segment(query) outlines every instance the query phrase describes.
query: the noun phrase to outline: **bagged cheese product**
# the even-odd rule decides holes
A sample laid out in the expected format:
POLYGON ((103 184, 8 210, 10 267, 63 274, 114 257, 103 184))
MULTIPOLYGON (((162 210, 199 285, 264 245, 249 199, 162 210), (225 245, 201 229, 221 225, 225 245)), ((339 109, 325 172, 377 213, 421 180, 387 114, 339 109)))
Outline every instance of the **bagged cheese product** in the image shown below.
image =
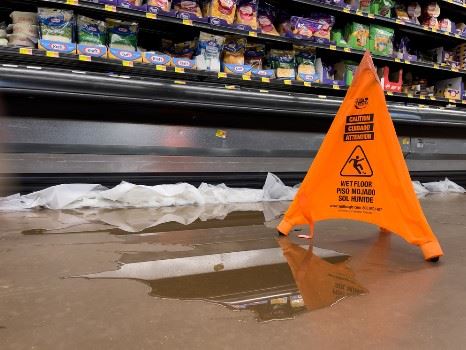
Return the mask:
POLYGON ((263 62, 266 54, 265 49, 265 44, 249 43, 246 45, 245 54, 245 64, 249 65, 254 69, 263 69, 263 62))
POLYGON ((73 11, 60 9, 38 8, 38 15, 40 26, 41 39, 69 43, 74 42, 73 38, 74 26, 74 18, 73 11))
POLYGON ((125 22, 120 20, 114 19, 107 19, 108 43, 109 47, 124 50, 128 50, 133 51, 137 50, 137 37, 138 25, 137 23, 125 22))
POLYGON ((225 20, 228 24, 232 24, 234 20, 236 11, 236 0, 211 0, 209 8, 209 16, 225 20))
POLYGON ((235 36, 226 36, 225 41, 224 47, 223 63, 226 64, 244 65, 244 58, 245 50, 247 43, 247 39, 243 37, 235 36))
POLYGON ((186 12, 191 13, 198 17, 202 17, 202 14, 199 2, 199 0, 185 1, 187 0, 173 0, 173 6, 174 10, 181 12, 186 12))
POLYGON ((172 40, 162 39, 162 50, 164 53, 177 58, 183 58, 192 59, 195 52, 196 46, 196 41, 189 41, 175 42, 172 40))
POLYGON ((235 23, 240 24, 246 25, 250 26, 253 30, 257 30, 257 20, 258 4, 259 0, 240 0, 237 7, 236 18, 235 23))
POLYGON ((169 11, 171 7, 171 0, 148 0, 147 3, 150 6, 155 6, 160 8, 164 11, 169 11))
POLYGON ((29 12, 13 11, 10 15, 13 24, 22 23, 27 23, 31 25, 36 25, 38 22, 37 17, 37 13, 33 12, 29 12))
POLYGON ((295 79, 295 52, 292 50, 283 50, 271 49, 268 56, 268 64, 270 68, 276 70, 276 75, 278 79, 295 79))
POLYGON ((82 44, 91 45, 106 45, 106 26, 105 22, 97 20, 87 17, 79 15, 77 20, 78 34, 78 43, 82 44))
POLYGON ((316 51, 315 47, 294 45, 293 48, 295 52, 295 57, 297 66, 297 80, 303 80, 307 81, 311 79, 305 77, 312 76, 316 74, 315 62, 316 58, 316 51))
POLYGON ((196 54, 196 65, 199 70, 205 70, 219 72, 220 70, 220 56, 223 49, 225 38, 221 36, 217 36, 212 34, 201 32, 199 38, 196 54))
POLYGON ((276 21, 277 12, 276 8, 270 4, 266 2, 262 2, 259 4, 258 17, 258 25, 260 29, 263 34, 275 35, 278 36, 279 34, 276 29, 274 25, 275 19, 276 21))

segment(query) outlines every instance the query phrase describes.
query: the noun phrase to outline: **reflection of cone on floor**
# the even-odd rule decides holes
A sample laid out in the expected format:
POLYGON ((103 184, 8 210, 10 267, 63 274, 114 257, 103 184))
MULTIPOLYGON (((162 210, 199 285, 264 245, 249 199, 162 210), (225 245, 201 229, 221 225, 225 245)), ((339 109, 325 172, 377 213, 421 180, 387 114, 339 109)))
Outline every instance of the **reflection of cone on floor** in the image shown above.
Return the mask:
POLYGON ((333 264, 322 259, 314 255, 312 251, 312 246, 307 250, 297 245, 292 243, 287 238, 277 239, 281 247, 306 306, 309 310, 313 310, 329 306, 346 297, 368 293, 367 290, 358 283, 355 279, 354 273, 344 262, 340 262, 333 264))
POLYGON ((310 224, 312 233, 315 222, 327 219, 349 219, 369 222, 401 236, 410 243, 420 246, 426 260, 435 261, 444 254, 423 213, 414 191, 409 174, 386 103, 370 54, 366 52, 343 102, 295 198, 278 228, 279 232, 286 234, 297 224, 310 224))

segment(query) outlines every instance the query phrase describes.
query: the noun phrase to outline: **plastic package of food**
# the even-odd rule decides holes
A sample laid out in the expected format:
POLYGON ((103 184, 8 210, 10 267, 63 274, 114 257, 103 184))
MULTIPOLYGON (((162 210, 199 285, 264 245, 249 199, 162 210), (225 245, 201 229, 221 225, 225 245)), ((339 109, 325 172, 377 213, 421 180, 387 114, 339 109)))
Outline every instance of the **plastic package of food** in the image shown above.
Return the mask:
POLYGON ((250 26, 253 30, 257 30, 257 22, 258 4, 259 0, 240 0, 237 6, 236 19, 235 23, 240 24, 246 25, 250 26))
POLYGON ((164 53, 177 58, 183 58, 192 59, 196 49, 196 42, 191 40, 189 41, 174 42, 174 41, 166 39, 162 39, 162 50, 164 53))
POLYGON ((109 47, 124 50, 129 50, 133 51, 137 50, 137 39, 138 23, 126 22, 114 19, 107 19, 108 43, 109 47))
POLYGON ((9 43, 7 38, 0 38, 0 46, 8 46, 9 43))
POLYGON ((276 69, 276 75, 278 79, 295 79, 296 72, 295 71, 295 52, 292 50, 283 50, 271 49, 268 56, 268 66, 272 69, 276 69))
POLYGON ((160 8, 164 11, 169 11, 171 8, 171 0, 148 0, 147 3, 150 6, 155 6, 160 8))
POLYGON ((41 39, 46 40, 62 42, 69 43, 73 42, 74 21, 73 20, 74 16, 72 11, 59 9, 39 8, 38 13, 40 28, 41 39))
POLYGON ((376 25, 370 25, 370 51, 375 54, 380 55, 387 56, 391 56, 393 53, 393 40, 394 30, 391 28, 384 27, 376 25))
POLYGON ((78 36, 78 43, 88 45, 106 45, 106 26, 105 22, 97 20, 87 17, 79 15, 77 20, 78 36))
POLYGON ((305 77, 314 76, 316 73, 315 65, 316 55, 316 50, 314 47, 306 46, 302 46, 294 45, 293 47, 295 54, 295 58, 297 66, 297 80, 309 80, 303 78, 305 77))
POLYGON ((37 40, 33 38, 31 38, 25 35, 17 34, 9 34, 8 36, 7 34, 8 40, 9 47, 10 46, 33 47, 35 47, 37 40))
POLYGON ((0 39, 6 38, 7 36, 6 26, 5 22, 0 22, 0 39))
MULTIPOLYGON (((307 18, 293 16, 290 19, 289 23, 292 31, 291 35, 301 37, 308 38, 312 38, 317 31, 319 30, 322 25, 315 21, 307 18)), ((287 29, 287 25, 282 25, 282 29, 286 34, 290 34, 290 33, 286 33, 287 29)))
POLYGON ((278 36, 279 34, 276 29, 274 24, 277 16, 277 9, 270 4, 264 1, 259 4, 258 17, 258 25, 262 33, 272 35, 278 36))
POLYGON ((345 28, 345 38, 347 45, 355 49, 363 50, 369 48, 369 26, 354 22, 348 24, 345 28))
POLYGON ((391 9, 394 7, 395 3, 393 0, 372 0, 370 6, 370 12, 374 14, 386 17, 391 17, 391 9))
POLYGON ((29 12, 13 11, 10 15, 13 24, 22 23, 27 23, 32 25, 36 25, 38 22, 37 13, 33 12, 29 12))
POLYGON ((250 43, 249 42, 246 46, 245 52, 244 57, 245 55, 245 64, 249 65, 254 69, 263 69, 263 63, 266 53, 264 44, 250 43))
POLYGON ((316 32, 313 33, 313 36, 317 38, 325 39, 326 41, 330 41, 331 35, 331 30, 335 23, 335 17, 327 14, 319 13, 314 13, 308 16, 308 18, 312 21, 313 21, 319 24, 314 26, 316 27, 314 28, 318 28, 316 32))
POLYGON ((24 23, 10 24, 7 29, 7 30, 13 34, 20 34, 31 37, 32 38, 37 38, 38 36, 38 26, 36 25, 32 25, 28 23, 22 22, 24 23))
POLYGON ((396 18, 405 21, 410 21, 405 5, 401 4, 397 4, 395 8, 395 10, 396 18))
POLYGON ((439 25, 438 20, 439 15, 440 17, 440 8, 437 2, 430 2, 423 10, 423 16, 422 25, 424 25, 428 26, 432 28, 438 29, 439 25))
POLYGON ((188 1, 184 0, 173 0, 173 6, 174 10, 181 12, 184 12, 191 13, 198 17, 202 17, 202 13, 201 8, 199 2, 199 0, 188 1))
POLYGON ((125 2, 130 4, 134 6, 141 6, 143 2, 142 0, 125 0, 125 2))
POLYGON ((359 0, 359 10, 366 12, 369 12, 371 3, 371 0, 359 0))
POLYGON ((201 32, 199 38, 196 54, 196 65, 199 70, 203 70, 219 72, 220 70, 220 56, 224 46, 225 38, 222 36, 217 36, 209 33, 201 32))
POLYGON ((421 6, 416 2, 412 2, 408 5, 407 10, 407 12, 410 22, 420 25, 419 19, 420 15, 421 17, 421 6))
POLYGON ((225 21, 229 24, 233 24, 235 17, 237 0, 211 0, 209 8, 209 16, 212 17, 221 19, 225 21))
POLYGON ((247 39, 243 37, 235 36, 226 36, 224 45, 223 50, 224 54, 223 55, 223 63, 226 64, 244 65, 245 61, 244 56, 247 43, 247 39))

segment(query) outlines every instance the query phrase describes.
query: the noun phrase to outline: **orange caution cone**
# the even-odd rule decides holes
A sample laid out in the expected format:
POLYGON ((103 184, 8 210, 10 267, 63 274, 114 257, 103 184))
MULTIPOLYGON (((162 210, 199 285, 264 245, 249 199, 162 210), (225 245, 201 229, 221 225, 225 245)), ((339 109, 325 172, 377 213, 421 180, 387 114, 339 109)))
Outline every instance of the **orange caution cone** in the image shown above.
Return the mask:
POLYGON ((310 224, 312 235, 314 223, 326 219, 349 219, 369 222, 401 236, 407 241, 420 247, 426 260, 437 261, 443 252, 423 213, 414 191, 393 124, 386 105, 385 97, 374 67, 370 54, 366 52, 359 66, 352 83, 340 108, 295 198, 277 229, 286 236, 295 224, 310 224))

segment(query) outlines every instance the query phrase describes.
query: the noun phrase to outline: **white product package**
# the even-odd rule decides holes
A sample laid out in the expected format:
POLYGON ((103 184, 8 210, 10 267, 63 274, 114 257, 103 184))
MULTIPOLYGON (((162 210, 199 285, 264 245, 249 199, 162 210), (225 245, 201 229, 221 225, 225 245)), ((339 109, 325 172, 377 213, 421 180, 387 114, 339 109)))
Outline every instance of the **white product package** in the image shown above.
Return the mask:
POLYGON ((431 192, 452 193, 465 193, 466 191, 464 188, 446 178, 444 179, 446 180, 435 182, 423 183, 424 187, 429 191, 431 192))

